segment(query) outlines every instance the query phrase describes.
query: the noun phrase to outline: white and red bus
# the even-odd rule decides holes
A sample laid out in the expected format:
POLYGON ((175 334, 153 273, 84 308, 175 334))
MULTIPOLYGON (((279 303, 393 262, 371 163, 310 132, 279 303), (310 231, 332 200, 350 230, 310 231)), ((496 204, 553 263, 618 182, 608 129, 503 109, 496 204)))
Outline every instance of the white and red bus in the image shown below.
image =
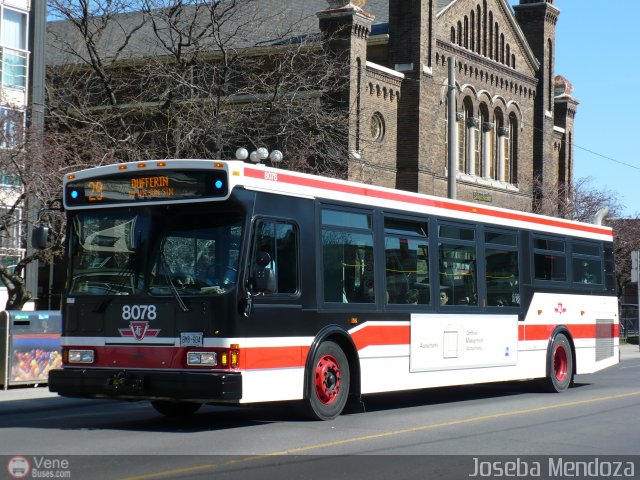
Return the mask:
POLYGON ((64 202, 68 217, 67 278, 63 303, 63 369, 50 372, 49 389, 62 395, 130 400, 149 399, 157 410, 168 415, 192 414, 203 404, 244 404, 258 402, 302 400, 313 417, 330 420, 342 412, 348 397, 383 392, 535 378, 553 392, 567 390, 576 374, 595 372, 619 362, 618 321, 611 228, 293 172, 238 161, 164 160, 106 166, 81 171, 64 178, 64 202))

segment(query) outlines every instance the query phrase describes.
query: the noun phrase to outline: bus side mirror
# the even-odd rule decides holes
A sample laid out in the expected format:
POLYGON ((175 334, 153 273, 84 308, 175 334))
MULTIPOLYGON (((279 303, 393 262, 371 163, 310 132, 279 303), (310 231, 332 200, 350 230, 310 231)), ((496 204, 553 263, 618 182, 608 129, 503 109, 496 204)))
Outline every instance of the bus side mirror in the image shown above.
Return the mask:
POLYGON ((40 250, 44 249, 47 247, 49 232, 49 228, 44 226, 38 226, 33 228, 32 235, 32 248, 40 250))
POLYGON ((272 263, 271 258, 269 254, 265 252, 260 252, 257 257, 255 264, 253 279, 253 284, 256 291, 262 293, 275 293, 277 290, 277 284, 274 270, 271 268, 265 268, 272 263))

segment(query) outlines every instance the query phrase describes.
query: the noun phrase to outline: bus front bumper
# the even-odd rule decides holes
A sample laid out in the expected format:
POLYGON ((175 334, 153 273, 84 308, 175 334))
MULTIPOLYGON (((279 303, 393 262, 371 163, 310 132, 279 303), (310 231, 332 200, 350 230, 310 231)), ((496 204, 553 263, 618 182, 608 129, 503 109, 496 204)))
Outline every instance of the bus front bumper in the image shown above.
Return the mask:
POLYGON ((152 371, 144 370, 66 368, 65 368, 49 371, 49 390, 65 396, 126 399, 160 399, 187 400, 203 402, 234 402, 242 399, 242 377, 240 373, 217 372, 152 371))

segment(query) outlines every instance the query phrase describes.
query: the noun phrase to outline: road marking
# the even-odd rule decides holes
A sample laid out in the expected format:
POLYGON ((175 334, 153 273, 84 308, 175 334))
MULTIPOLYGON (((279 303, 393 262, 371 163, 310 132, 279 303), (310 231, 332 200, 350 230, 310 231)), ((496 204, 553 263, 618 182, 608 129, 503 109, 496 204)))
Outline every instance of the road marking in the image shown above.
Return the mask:
POLYGON ((132 477, 126 477, 122 480, 148 480, 186 473, 190 473, 259 460, 275 456, 296 454, 336 446, 412 433, 440 428, 489 420, 541 412, 602 402, 640 396, 640 390, 627 393, 575 401, 552 405, 504 412, 437 423, 355 437, 328 442, 272 452, 216 464, 208 464, 169 470, 132 477))

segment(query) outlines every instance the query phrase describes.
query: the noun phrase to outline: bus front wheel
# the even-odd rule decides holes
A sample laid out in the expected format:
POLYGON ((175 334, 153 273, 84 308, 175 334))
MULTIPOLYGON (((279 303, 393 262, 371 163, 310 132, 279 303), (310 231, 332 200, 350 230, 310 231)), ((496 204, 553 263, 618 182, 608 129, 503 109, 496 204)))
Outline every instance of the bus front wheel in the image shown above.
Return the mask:
POLYGON ((550 348, 550 353, 547 370, 547 378, 545 379, 546 389, 551 392, 561 392, 567 390, 572 383, 574 370, 572 350, 571 345, 567 337, 563 333, 558 333, 555 337, 550 348))
POLYGON ((158 400, 150 402, 155 410, 164 415, 170 417, 186 417, 195 413, 203 404, 198 403, 179 401, 169 401, 158 400))
POLYGON ((347 357, 340 347, 335 342, 327 341, 320 344, 315 354, 310 368, 307 372, 307 376, 305 399, 307 411, 312 418, 323 420, 331 420, 337 417, 343 410, 348 398, 350 383, 350 372, 347 357))

